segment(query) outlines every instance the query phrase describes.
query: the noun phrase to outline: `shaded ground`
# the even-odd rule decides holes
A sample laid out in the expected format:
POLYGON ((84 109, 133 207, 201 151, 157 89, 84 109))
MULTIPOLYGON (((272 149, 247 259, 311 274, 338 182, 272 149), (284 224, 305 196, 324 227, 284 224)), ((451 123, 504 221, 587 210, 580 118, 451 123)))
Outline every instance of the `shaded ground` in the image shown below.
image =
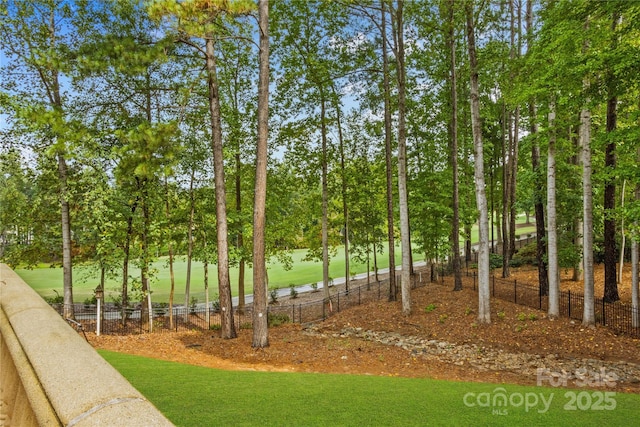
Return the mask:
MULTIPOLYGON (((412 291, 413 315, 404 317, 399 302, 375 301, 340 312, 326 320, 309 325, 285 325, 270 329, 270 347, 263 349, 251 349, 251 330, 241 329, 237 340, 222 340, 216 331, 122 336, 97 336, 88 333, 90 343, 99 348, 214 368, 298 372, 324 372, 434 378, 443 379, 503 383, 535 384, 536 377, 518 368, 519 355, 534 355, 542 367, 551 362, 564 361, 575 363, 589 359, 592 366, 605 366, 621 361, 630 374, 625 381, 618 382, 616 390, 640 393, 640 340, 616 335, 605 327, 583 328, 579 323, 565 319, 549 321, 544 312, 495 299, 491 303, 492 324, 479 326, 476 321, 477 294, 469 289, 470 282, 465 283, 466 289, 460 292, 452 292, 452 278, 446 278, 444 284, 430 284, 412 291), (344 332, 358 328, 363 331, 392 332, 402 337, 413 337, 440 343, 451 343, 454 351, 464 346, 477 349, 477 354, 461 356, 454 365, 448 357, 420 354, 397 345, 387 345, 344 332), (513 354, 513 363, 494 368, 478 367, 492 364, 489 359, 499 353, 513 354)), ((529 275, 533 272, 526 270, 516 274, 529 275)), ((318 293, 303 298, 319 298, 318 293)), ((562 287, 574 286, 567 282, 562 287)))

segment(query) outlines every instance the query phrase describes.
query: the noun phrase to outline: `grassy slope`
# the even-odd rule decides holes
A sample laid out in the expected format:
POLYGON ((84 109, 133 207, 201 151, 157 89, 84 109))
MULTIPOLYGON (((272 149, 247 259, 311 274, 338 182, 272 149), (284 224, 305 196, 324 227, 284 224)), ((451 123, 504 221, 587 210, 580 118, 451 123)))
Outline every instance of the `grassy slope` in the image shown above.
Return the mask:
MULTIPOLYGON (((351 375, 224 371, 102 351, 100 353, 169 418, 178 426, 222 425, 303 425, 307 426, 346 425, 445 425, 450 426, 465 425, 578 425, 582 426, 627 425, 636 417, 640 395, 615 394, 616 406, 614 410, 566 410, 562 408, 570 401, 564 394, 572 391, 566 389, 439 381, 428 379, 415 379, 351 375), (508 396, 543 396, 547 400, 554 394, 549 411, 541 414, 543 404, 530 408, 509 406, 506 415, 493 415, 491 407, 467 407, 463 397, 468 393, 489 393, 493 396, 497 387, 504 387, 508 396)), ((577 390, 574 392, 592 395, 593 391, 577 390)))

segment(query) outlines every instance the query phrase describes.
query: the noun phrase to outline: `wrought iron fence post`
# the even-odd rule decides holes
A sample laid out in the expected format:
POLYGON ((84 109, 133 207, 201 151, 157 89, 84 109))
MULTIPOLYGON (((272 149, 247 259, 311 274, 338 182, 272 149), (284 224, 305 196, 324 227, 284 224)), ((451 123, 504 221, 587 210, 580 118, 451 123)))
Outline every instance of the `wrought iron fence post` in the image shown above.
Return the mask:
POLYGON ((514 279, 514 303, 518 304, 517 303, 517 281, 518 280, 514 279))

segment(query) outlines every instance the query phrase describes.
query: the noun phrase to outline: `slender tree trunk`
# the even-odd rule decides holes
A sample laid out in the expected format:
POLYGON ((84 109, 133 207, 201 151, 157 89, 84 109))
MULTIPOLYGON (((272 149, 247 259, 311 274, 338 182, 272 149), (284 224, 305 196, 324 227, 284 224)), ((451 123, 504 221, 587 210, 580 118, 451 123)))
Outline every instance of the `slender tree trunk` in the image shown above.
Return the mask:
POLYGON ((139 198, 137 196, 130 208, 130 214, 127 219, 127 228, 124 246, 123 250, 124 254, 123 261, 121 295, 121 317, 123 328, 126 324, 127 316, 127 308, 129 303, 128 296, 128 288, 129 268, 131 239, 133 235, 133 223, 134 215, 138 205, 139 198))
POLYGON ((210 316, 209 293, 209 268, 207 252, 207 238, 206 233, 203 228, 202 233, 202 243, 204 255, 203 260, 203 277, 205 293, 205 302, 206 312, 205 316, 206 324, 210 326, 210 316))
POLYGON ((385 0, 381 0, 382 34, 383 75, 384 97, 384 117, 385 139, 386 190, 387 206, 387 230, 389 254, 389 301, 397 301, 397 289, 395 271, 395 248, 394 225, 393 200, 393 168, 391 158, 392 149, 391 144, 391 112, 390 99, 389 64, 387 50, 386 21, 386 4, 385 0))
MULTIPOLYGON (((632 274, 632 327, 636 328, 640 327, 640 314, 638 301, 639 287, 639 245, 637 236, 633 241, 631 250, 632 274)), ((640 190, 638 190, 636 194, 637 200, 640 200, 640 190)))
POLYGON ((73 302, 72 260, 72 249, 71 226, 70 212, 68 198, 67 177, 67 165, 64 157, 62 153, 58 153, 57 157, 58 163, 58 171, 60 187, 61 221, 62 228, 63 280, 63 291, 64 305, 63 314, 66 319, 75 319, 75 314, 73 302))
MULTIPOLYGON (((626 241, 625 226, 624 221, 624 217, 622 217, 620 223, 621 240, 621 244, 619 258, 619 266, 618 283, 622 284, 622 279, 624 264, 624 260, 626 241)), ((621 209, 624 209, 625 200, 626 180, 623 180, 621 192, 621 209)))
MULTIPOLYGON (((615 206, 615 197, 616 189, 614 173, 616 166, 616 144, 613 138, 612 133, 616 130, 617 124, 617 105, 618 99, 615 93, 615 84, 612 70, 609 71, 607 77, 607 85, 608 95, 606 123, 606 131, 609 139, 605 150, 605 170, 607 177, 604 184, 604 292, 603 299, 607 302, 614 302, 619 300, 617 285, 616 262, 616 237, 615 206)), ((618 13, 614 13, 611 29, 613 34, 615 34, 617 22, 619 17, 618 13)), ((615 51, 616 43, 614 35, 611 50, 615 51)))
MULTIPOLYGON (((640 327, 639 289, 639 266, 640 260, 639 253, 640 251, 638 234, 637 231, 633 238, 631 251, 632 275, 632 290, 631 294, 632 308, 632 326, 636 328, 640 327)), ((636 201, 640 201, 640 183, 636 185, 635 196, 636 201)), ((640 164, 640 147, 638 150, 638 161, 640 164)), ((636 230, 639 224, 636 221, 636 230)))
POLYGON ((510 155, 510 148, 512 144, 511 125, 511 115, 507 114, 505 102, 503 100, 502 117, 502 152, 503 174, 503 179, 502 194, 503 198, 502 209, 502 219, 501 223, 502 231, 502 277, 506 278, 510 276, 509 263, 509 238, 508 221, 510 186, 510 169, 508 166, 510 155), (507 144, 507 131, 509 134, 507 144))
MULTIPOLYGON (((586 326, 591 326, 595 324, 594 285, 594 266, 593 243, 594 238, 593 229, 593 202, 592 179, 591 140, 591 115, 590 110, 585 107, 581 110, 580 121, 580 144, 582 148, 583 182, 583 249, 582 253, 583 263, 584 296, 583 319, 582 324, 586 326)), ((584 88, 588 89, 588 82, 585 78, 584 88)))
MULTIPOLYGON (((537 109, 535 105, 535 101, 529 102, 530 129, 530 133, 533 137, 532 144, 532 167, 534 174, 534 206, 536 222, 536 234, 537 238, 536 255, 536 260, 538 267, 539 288, 540 296, 548 295, 548 277, 546 257, 545 218, 544 216, 542 175, 540 163, 540 150, 538 138, 537 109)), ((528 0, 527 5, 526 19, 528 43, 532 43, 533 33, 533 13, 532 0, 528 0)))
MULTIPOLYGON (((517 215, 516 206, 516 199, 517 179, 519 151, 520 106, 516 106, 513 112, 513 126, 510 130, 511 140, 509 163, 509 175, 510 177, 508 201, 509 199, 509 243, 508 260, 510 261, 515 253, 516 237, 516 219, 517 215)), ((521 57, 521 20, 522 16, 521 11, 521 3, 519 3, 516 12, 516 1, 510 2, 511 16, 511 46, 510 57, 512 62, 521 57), (515 40, 516 34, 518 39, 517 44, 515 40)), ((515 75, 511 77, 515 78, 515 75)))
POLYGON ((234 325, 233 309, 230 284, 228 249, 228 232, 226 208, 226 194, 224 174, 224 158, 222 137, 220 103, 218 87, 214 41, 211 35, 206 38, 206 58, 208 75, 209 101, 212 137, 216 207, 216 217, 219 293, 221 312, 221 337, 227 339, 235 338, 237 336, 234 325))
POLYGON ((480 118, 479 91, 477 63, 473 16, 473 4, 465 2, 470 74, 470 94, 472 126, 472 131, 474 143, 474 170, 477 206, 479 211, 479 245, 478 268, 478 295, 479 300, 478 317, 479 323, 490 323, 490 304, 489 271, 488 217, 485 187, 483 149, 482 132, 480 118))
POLYGON ((345 289, 348 294, 349 290, 350 266, 349 239, 349 213, 347 195, 348 197, 347 180, 345 166, 344 142, 341 119, 341 108, 337 98, 338 94, 337 94, 334 86, 332 86, 334 93, 335 104, 338 133, 340 158, 341 178, 341 190, 343 214, 344 245, 345 263, 345 289))
POLYGON ((398 89, 398 185, 400 220, 400 226, 402 249, 401 289, 402 301, 402 311, 405 316, 411 315, 411 268, 410 233, 408 203, 407 174, 406 118, 406 95, 405 66, 403 10, 404 0, 398 0, 396 14, 396 54, 398 89))
POLYGON ((329 287, 329 266, 328 237, 328 171, 327 148, 326 110, 326 101, 321 88, 321 142, 322 146, 321 155, 321 159, 322 171, 321 176, 322 198, 322 222, 321 226, 322 230, 322 247, 323 269, 323 285, 325 302, 329 303, 330 296, 329 287))
POLYGON ((195 170, 193 167, 190 174, 189 197, 190 202, 189 209, 188 234, 186 277, 185 288, 185 310, 184 314, 186 323, 189 313, 188 309, 190 302, 191 274, 192 267, 193 249, 193 233, 194 225, 195 203, 194 185, 195 175, 195 170))
POLYGON ((149 333, 153 331, 153 318, 151 298, 151 292, 149 280, 149 267, 150 263, 149 244, 149 239, 151 219, 150 215, 148 189, 147 188, 148 182, 146 178, 141 183, 142 190, 141 205, 143 217, 143 225, 141 239, 141 249, 142 253, 141 268, 141 284, 143 299, 141 309, 141 320, 148 328, 149 333))
POLYGON ((509 250, 508 254, 509 260, 511 260, 516 251, 516 220, 517 216, 516 205, 517 173, 518 168, 519 144, 520 107, 516 107, 514 115, 513 136, 512 140, 513 144, 511 148, 511 155, 509 164, 510 174, 509 197, 509 250))
MULTIPOLYGON (((238 268, 238 305, 237 309, 240 313, 244 311, 245 303, 245 270, 243 226, 241 222, 236 238, 237 238, 237 247, 240 253, 240 256, 238 268)), ((239 146, 235 156, 236 165, 235 184, 235 197, 236 211, 238 218, 242 218, 241 182, 241 172, 242 166, 239 146)))
POLYGON ((174 303, 175 285, 174 263, 173 242, 173 228, 172 224, 171 213, 169 189, 166 175, 164 176, 165 196, 165 211, 167 222, 169 229, 169 236, 167 240, 169 261, 170 283, 169 306, 169 326, 172 331, 174 327, 173 307, 174 303))
POLYGON ((268 0, 258 0, 259 14, 260 44, 259 63, 258 110, 258 133, 256 163, 256 169, 254 205, 254 233, 253 256, 254 265, 253 276, 254 299, 253 304, 253 333, 252 348, 263 348, 269 346, 268 335, 266 284, 265 231, 266 193, 267 189, 268 131, 268 120, 269 112, 268 108, 269 86, 269 36, 268 15, 269 9, 268 0))
POLYGON ((452 182, 453 186, 452 205, 453 214, 452 223, 452 239, 454 283, 453 291, 459 291, 463 289, 462 278, 460 254, 460 239, 459 184, 458 157, 458 111, 457 88, 456 56, 455 29, 454 0, 449 0, 449 16, 448 29, 447 34, 450 59, 451 99, 451 150, 452 182))
MULTIPOLYGON (((585 326, 592 326, 596 324, 595 297, 593 274, 593 189, 591 183, 592 166, 591 159, 591 112, 587 107, 589 104, 589 98, 586 98, 580 116, 580 127, 579 144, 582 151, 582 156, 581 160, 582 166, 582 266, 584 285, 584 301, 582 317, 582 324, 585 326)), ((590 85, 589 79, 585 77, 582 83, 583 92, 587 93, 590 85)), ((589 47, 589 43, 585 41, 582 53, 586 54, 589 47)), ((589 21, 585 21, 585 30, 589 29, 589 21)))
POLYGON ((547 205, 548 227, 547 237, 548 241, 549 275, 549 294, 548 315, 551 320, 559 317, 559 281, 558 258, 557 229, 556 206, 556 161, 555 156, 556 152, 555 107, 555 101, 552 101, 550 106, 549 119, 549 124, 550 134, 548 147, 547 168, 547 205))

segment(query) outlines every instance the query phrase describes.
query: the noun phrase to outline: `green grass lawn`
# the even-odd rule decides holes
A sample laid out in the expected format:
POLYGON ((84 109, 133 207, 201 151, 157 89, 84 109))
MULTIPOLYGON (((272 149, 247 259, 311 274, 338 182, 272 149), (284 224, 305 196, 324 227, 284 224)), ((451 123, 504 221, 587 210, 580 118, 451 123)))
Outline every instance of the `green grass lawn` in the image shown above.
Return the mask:
POLYGON ((178 426, 248 425, 285 426, 367 426, 422 426, 426 425, 467 426, 495 425, 516 426, 534 425, 615 426, 631 425, 637 421, 640 396, 616 393, 598 406, 599 395, 597 391, 442 381, 437 380, 353 375, 226 371, 180 364, 105 351, 100 351, 101 355, 119 371, 164 414, 178 426), (507 406, 493 406, 491 402, 500 392, 505 393, 508 399, 507 406), (488 396, 490 405, 482 406, 488 396), (571 393, 578 398, 572 404, 571 393), (546 411, 542 398, 549 403, 546 411))
MULTIPOLYGON (((292 285, 302 285, 322 281, 322 264, 315 261, 305 261, 306 249, 292 251, 293 268, 286 271, 281 263, 272 260, 268 265, 269 287, 288 287, 292 285)), ((55 295, 54 289, 62 296, 62 269, 42 265, 33 269, 16 269, 17 274, 43 297, 50 297, 55 295)), ((93 296, 93 291, 99 283, 99 273, 87 266, 77 265, 73 269, 74 281, 74 300, 79 303, 93 296)), ((162 257, 151 266, 157 272, 151 285, 153 302, 168 302, 170 290, 170 280, 168 258, 162 257)), ((186 279, 187 264, 184 257, 178 257, 174 264, 175 286, 175 301, 181 304, 184 300, 184 291, 186 279)), ((192 267, 191 295, 204 302, 204 269, 202 263, 193 261, 192 267)), ((338 249, 337 255, 330 260, 330 277, 344 277, 345 265, 342 247, 338 249)), ((119 277, 109 279, 106 286, 107 302, 110 295, 118 295, 121 281, 119 277)), ((217 271, 215 265, 209 265, 210 295, 217 294, 217 271)), ((246 268, 245 293, 252 294, 252 268, 246 268)), ((238 269, 232 267, 230 271, 233 295, 238 295, 237 284, 238 269)), ((388 267, 388 257, 386 252, 377 256, 379 269, 388 267)), ((366 272, 366 264, 359 264, 351 261, 350 270, 356 273, 366 272)), ((396 264, 401 263, 401 252, 396 250, 396 264)), ((414 251, 414 260, 418 261, 425 257, 414 251)), ((131 275, 139 274, 139 270, 130 268, 131 275)))

